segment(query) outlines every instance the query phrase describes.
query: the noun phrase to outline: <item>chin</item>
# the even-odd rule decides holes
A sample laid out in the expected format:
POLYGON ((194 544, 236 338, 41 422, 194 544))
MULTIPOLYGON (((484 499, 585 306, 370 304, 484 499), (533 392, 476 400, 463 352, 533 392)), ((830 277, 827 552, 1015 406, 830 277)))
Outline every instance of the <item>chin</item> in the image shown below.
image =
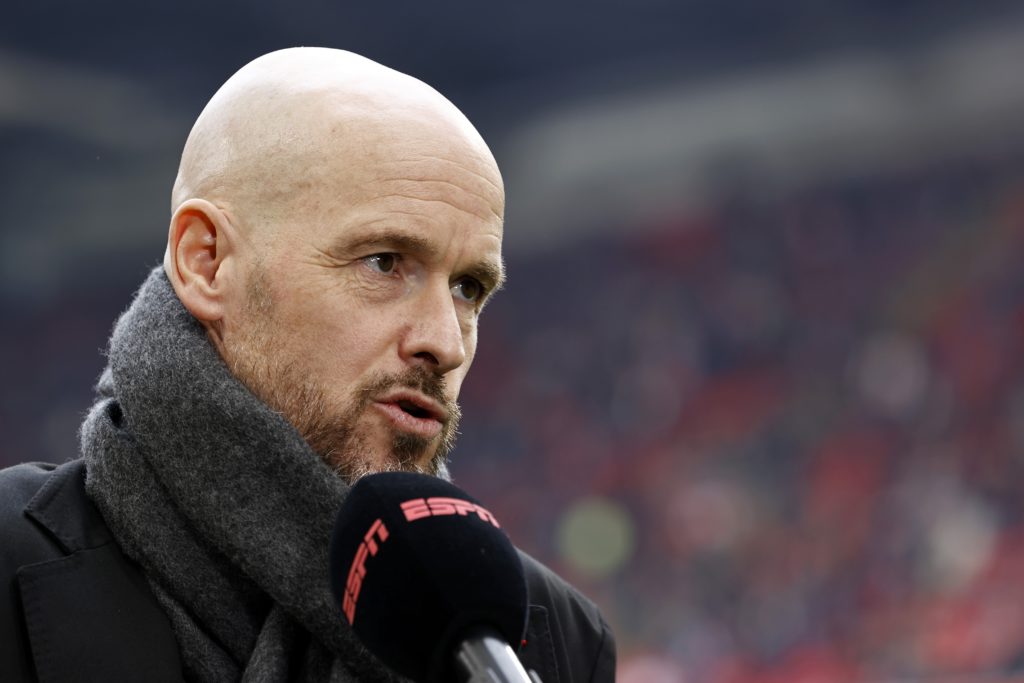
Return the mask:
POLYGON ((366 457, 365 451, 359 455, 348 454, 348 457, 326 457, 328 465, 345 481, 350 484, 367 475, 384 472, 401 471, 421 473, 450 479, 445 458, 436 456, 436 449, 432 449, 430 458, 421 456, 414 459, 401 456, 408 455, 387 450, 372 457, 366 457))

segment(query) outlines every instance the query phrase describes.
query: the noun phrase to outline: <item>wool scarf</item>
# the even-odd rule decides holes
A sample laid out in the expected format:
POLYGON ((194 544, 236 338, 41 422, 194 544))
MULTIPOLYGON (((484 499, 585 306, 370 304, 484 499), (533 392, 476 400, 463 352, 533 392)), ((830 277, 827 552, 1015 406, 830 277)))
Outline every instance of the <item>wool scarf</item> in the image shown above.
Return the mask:
POLYGON ((86 488, 124 553, 140 565, 178 640, 186 680, 208 683, 239 680, 253 683, 379 681, 400 680, 362 647, 332 601, 328 579, 328 545, 334 517, 349 488, 309 447, 288 421, 257 398, 231 374, 202 327, 181 304, 160 266, 144 282, 129 309, 119 318, 109 343, 107 366, 98 384, 98 396, 81 429, 81 448, 87 464, 86 488))

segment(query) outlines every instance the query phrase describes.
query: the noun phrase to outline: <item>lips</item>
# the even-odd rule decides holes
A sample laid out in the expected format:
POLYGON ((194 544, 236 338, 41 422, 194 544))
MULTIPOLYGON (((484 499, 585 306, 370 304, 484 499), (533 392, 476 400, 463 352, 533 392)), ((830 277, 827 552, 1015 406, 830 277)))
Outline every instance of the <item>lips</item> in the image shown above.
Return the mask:
POLYGON ((439 435, 448 418, 447 410, 436 401, 409 389, 390 393, 375 400, 373 404, 397 429, 424 438, 433 438, 439 435))

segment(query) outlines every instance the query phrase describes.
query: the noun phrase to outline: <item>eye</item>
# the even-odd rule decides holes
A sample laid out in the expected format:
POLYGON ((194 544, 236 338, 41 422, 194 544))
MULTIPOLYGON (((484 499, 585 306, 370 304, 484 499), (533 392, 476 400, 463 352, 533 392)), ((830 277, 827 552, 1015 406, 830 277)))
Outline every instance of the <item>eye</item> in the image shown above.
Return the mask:
POLYGON ((451 286, 451 290, 455 296, 463 300, 474 304, 478 303, 483 299, 485 292, 483 285, 476 279, 467 277, 459 280, 451 286))
POLYGON ((382 274, 389 274, 393 273, 397 265, 399 255, 391 253, 382 253, 380 254, 374 254, 366 257, 362 260, 373 270, 382 274))

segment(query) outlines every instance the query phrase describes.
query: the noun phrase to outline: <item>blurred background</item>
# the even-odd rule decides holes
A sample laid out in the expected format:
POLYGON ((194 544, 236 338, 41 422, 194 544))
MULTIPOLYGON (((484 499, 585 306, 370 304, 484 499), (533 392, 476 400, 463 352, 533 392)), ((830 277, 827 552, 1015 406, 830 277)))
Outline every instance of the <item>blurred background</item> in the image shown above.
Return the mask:
POLYGON ((89 404, 108 332, 145 274, 161 259, 178 153, 195 117, 223 79, 260 53, 297 44, 348 48, 425 80, 453 99, 489 140, 506 177, 508 288, 484 313, 479 357, 463 394, 464 426, 453 469, 457 482, 489 504, 517 543, 573 581, 599 604, 618 634, 621 682, 630 683, 792 683, 919 680, 1005 680, 1024 673, 1024 88, 1024 6, 1010 1, 876 0, 659 0, 503 3, 179 2, 161 4, 11 0, 0 23, 0 357, 0 464, 76 458, 78 425, 89 404))

